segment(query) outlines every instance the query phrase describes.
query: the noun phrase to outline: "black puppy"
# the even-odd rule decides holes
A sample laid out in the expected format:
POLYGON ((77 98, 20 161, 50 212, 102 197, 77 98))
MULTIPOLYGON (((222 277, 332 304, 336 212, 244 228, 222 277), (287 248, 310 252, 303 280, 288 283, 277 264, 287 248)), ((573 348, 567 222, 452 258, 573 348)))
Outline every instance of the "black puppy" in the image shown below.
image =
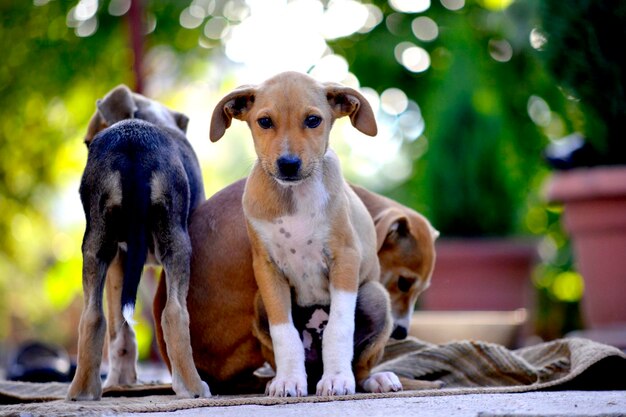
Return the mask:
POLYGON ((144 265, 150 256, 162 264, 167 285, 168 297, 162 320, 162 325, 172 370, 173 388, 177 395, 185 397, 210 396, 209 387, 200 379, 193 362, 189 332, 189 317, 186 307, 191 249, 187 226, 190 213, 205 198, 199 165, 195 154, 186 138, 187 117, 131 91, 125 86, 119 86, 97 103, 97 110, 91 120, 85 141, 88 147, 88 158, 80 188, 80 195, 85 212, 87 225, 83 241, 83 285, 85 306, 80 320, 77 370, 66 398, 72 400, 95 400, 101 398, 102 386, 99 374, 105 330, 105 322, 102 304, 104 286, 106 281, 110 368, 105 386, 135 384, 137 351, 135 336, 131 326, 138 285, 144 265))

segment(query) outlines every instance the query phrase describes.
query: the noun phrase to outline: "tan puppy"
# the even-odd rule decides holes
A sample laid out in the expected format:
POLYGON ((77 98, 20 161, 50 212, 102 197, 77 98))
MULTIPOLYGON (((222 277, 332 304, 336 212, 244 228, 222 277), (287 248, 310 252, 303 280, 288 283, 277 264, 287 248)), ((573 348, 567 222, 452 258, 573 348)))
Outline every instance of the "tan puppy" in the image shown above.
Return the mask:
POLYGON ((402 389, 398 378, 390 372, 370 375, 370 369, 377 361, 391 332, 390 314, 372 319, 379 324, 362 347, 355 337, 355 323, 358 302, 368 307, 375 303, 379 312, 389 309, 385 292, 378 282, 379 274, 374 225, 364 205, 343 179, 337 156, 328 147, 330 129, 336 118, 348 115, 356 128, 371 136, 377 132, 374 115, 366 99, 355 90, 334 84, 322 85, 303 73, 287 72, 274 77, 258 86, 238 89, 222 99, 213 113, 210 135, 212 141, 220 140, 233 117, 247 122, 251 130, 258 159, 247 181, 243 197, 243 208, 252 249, 253 267, 260 294, 257 311, 267 314, 267 326, 262 321, 257 327, 257 336, 262 336, 266 329, 270 336, 276 375, 268 385, 267 394, 274 396, 301 396, 307 394, 306 350, 291 312, 298 308, 327 307, 318 314, 326 314, 327 324, 317 327, 321 340, 321 360, 324 370, 316 390, 317 395, 341 395, 354 393, 357 382, 363 390, 383 392, 402 389), (355 358, 355 345, 359 346, 355 358))
MULTIPOLYGON (((190 332, 195 364, 203 380, 207 381, 216 394, 231 394, 263 391, 266 381, 255 376, 255 372, 265 361, 259 341, 253 334, 252 326, 255 321, 254 302, 258 288, 254 278, 250 243, 247 235, 242 200, 246 179, 231 184, 198 206, 191 216, 189 231, 192 247, 190 286, 193 290, 189 292, 187 302, 190 318, 190 332)), ((387 198, 353 185, 352 187, 363 201, 375 222, 381 279, 391 296, 396 338, 406 334, 406 318, 413 314, 416 297, 429 285, 435 259, 434 240, 438 234, 424 217, 414 211, 387 198)), ((166 349, 160 324, 162 312, 166 301, 166 282, 161 278, 154 301, 154 310, 158 345, 168 365, 166 349)), ((437 386, 425 383, 421 388, 429 388, 437 386)), ((419 384, 412 388, 420 388, 419 384)))
POLYGON ((173 366, 173 388, 178 395, 187 397, 210 396, 209 388, 201 380, 193 364, 188 329, 188 315, 185 305, 189 276, 190 244, 187 228, 190 213, 204 198, 203 184, 197 159, 185 136, 188 118, 140 95, 132 93, 126 86, 118 86, 97 103, 97 110, 91 120, 85 140, 89 153, 79 192, 86 216, 87 224, 83 242, 83 284, 85 305, 80 321, 77 371, 66 396, 71 400, 98 400, 101 395, 100 367, 106 324, 109 332, 109 369, 105 387, 136 383, 136 340, 131 325, 137 290, 143 267, 150 253, 163 265, 168 289, 162 323, 169 359, 173 366), (106 281, 108 322, 104 322, 103 290, 106 281))
POLYGON ((385 286, 390 296, 392 313, 394 321, 394 329, 391 337, 395 339, 402 339, 406 338, 418 296, 429 286, 435 262, 435 250, 434 243, 439 234, 425 217, 415 211, 388 198, 371 192, 359 186, 352 185, 353 189, 365 204, 375 223, 376 228, 378 256, 381 268, 380 282, 385 286))

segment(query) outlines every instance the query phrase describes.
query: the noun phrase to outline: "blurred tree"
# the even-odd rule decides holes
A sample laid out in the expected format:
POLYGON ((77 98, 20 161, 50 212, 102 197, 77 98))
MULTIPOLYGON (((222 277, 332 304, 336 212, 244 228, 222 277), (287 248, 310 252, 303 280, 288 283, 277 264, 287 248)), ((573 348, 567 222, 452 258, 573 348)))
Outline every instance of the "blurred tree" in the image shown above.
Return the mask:
MULTIPOLYGON (((87 150, 80 145, 87 121, 93 112, 95 101, 116 84, 125 83, 134 87, 133 61, 134 57, 129 38, 128 12, 130 0, 92 1, 53 1, 49 0, 19 1, 0 0, 0 47, 5 53, 0 69, 0 340, 6 338, 10 322, 21 338, 39 336, 59 341, 75 330, 75 323, 60 323, 52 329, 49 321, 74 301, 81 289, 79 230, 74 237, 63 234, 55 227, 52 203, 58 200, 58 192, 81 173, 87 150)), ((185 6, 178 1, 145 2, 140 33, 145 35, 146 52, 160 47, 177 58, 171 62, 169 77, 174 78, 185 68, 195 69, 194 62, 205 62, 211 47, 220 44, 207 42, 203 48, 197 48, 202 29, 190 30, 182 27, 177 18, 185 6)), ((155 69, 148 66, 145 70, 148 78, 155 69)))
POLYGON ((619 0, 578 0, 574 2, 542 1, 539 8, 541 19, 541 29, 547 40, 540 54, 558 85, 581 107, 584 118, 584 125, 580 127, 580 133, 584 134, 589 143, 589 148, 580 150, 584 157, 576 157, 565 167, 626 164, 626 55, 623 50, 615 47, 617 41, 626 39, 626 3, 619 0))
POLYGON ((49 312, 44 294, 31 294, 41 291, 42 286, 34 284, 41 281, 46 269, 56 259, 51 243, 55 239, 49 223, 51 197, 70 171, 74 174, 78 168, 74 153, 70 150, 80 138, 84 124, 93 111, 94 95, 107 89, 110 83, 129 80, 126 43, 122 26, 117 23, 117 19, 102 19, 103 30, 85 38, 77 36, 69 24, 68 14, 72 6, 67 2, 37 2, 39 6, 26 2, 4 2, 0 6, 0 47, 7 52, 0 70, 0 211, 0 306, 1 312, 0 335, 5 336, 10 311, 19 320, 26 317, 41 321, 49 312), (113 36, 104 33, 112 32, 113 36))
MULTIPOLYGON (((532 2, 494 2, 470 0, 434 2, 422 12, 402 12, 401 1, 374 1, 382 13, 382 22, 369 32, 338 40, 332 44, 336 51, 347 57, 351 68, 363 85, 370 86, 381 92, 390 87, 400 88, 419 105, 425 121, 424 139, 428 144, 428 152, 414 162, 413 174, 404 185, 389 191, 391 195, 412 206, 420 208, 434 223, 444 236, 501 236, 524 231, 524 216, 528 194, 537 175, 546 175, 541 156, 547 138, 528 115, 529 100, 533 94, 548 98, 559 97, 560 93, 543 72, 528 39, 534 22, 532 2), (427 65, 412 67, 411 56, 404 52, 411 48, 426 51, 427 65)), ((407 152, 417 143, 406 143, 407 152)))

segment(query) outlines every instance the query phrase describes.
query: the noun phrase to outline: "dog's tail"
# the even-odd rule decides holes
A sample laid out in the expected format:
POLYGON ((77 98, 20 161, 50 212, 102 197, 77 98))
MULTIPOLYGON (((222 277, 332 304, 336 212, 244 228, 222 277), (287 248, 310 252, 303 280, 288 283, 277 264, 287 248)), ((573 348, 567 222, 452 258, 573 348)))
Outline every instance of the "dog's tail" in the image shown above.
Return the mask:
POLYGON ((150 191, 148 178, 143 178, 142 172, 129 172, 122 176, 123 199, 126 212, 127 229, 128 233, 126 237, 127 251, 124 266, 124 275, 121 298, 122 313, 128 323, 132 324, 138 288, 144 265, 146 261, 148 252, 149 219, 150 191), (125 176, 129 181, 124 181, 125 176))

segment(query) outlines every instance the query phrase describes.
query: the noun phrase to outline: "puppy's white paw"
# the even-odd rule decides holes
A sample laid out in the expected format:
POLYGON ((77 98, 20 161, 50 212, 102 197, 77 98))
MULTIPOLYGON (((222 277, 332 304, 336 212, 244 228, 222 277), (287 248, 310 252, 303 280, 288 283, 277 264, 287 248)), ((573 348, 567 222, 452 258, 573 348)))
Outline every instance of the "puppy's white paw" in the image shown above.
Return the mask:
POLYGON ((364 390, 367 392, 380 393, 402 391, 402 385, 399 379, 395 373, 389 372, 378 372, 371 375, 363 381, 362 385, 364 390))
POLYGON ((207 383, 203 381, 201 381, 202 387, 202 394, 199 396, 203 398, 208 398, 212 396, 209 387, 207 383))
POLYGON ((318 383, 316 393, 319 396, 323 396, 346 395, 355 393, 355 379, 352 372, 342 372, 331 375, 324 374, 318 383))
POLYGON ((305 376, 298 376, 282 377, 276 376, 266 385, 266 395, 278 397, 301 397, 307 395, 307 382, 305 376))

